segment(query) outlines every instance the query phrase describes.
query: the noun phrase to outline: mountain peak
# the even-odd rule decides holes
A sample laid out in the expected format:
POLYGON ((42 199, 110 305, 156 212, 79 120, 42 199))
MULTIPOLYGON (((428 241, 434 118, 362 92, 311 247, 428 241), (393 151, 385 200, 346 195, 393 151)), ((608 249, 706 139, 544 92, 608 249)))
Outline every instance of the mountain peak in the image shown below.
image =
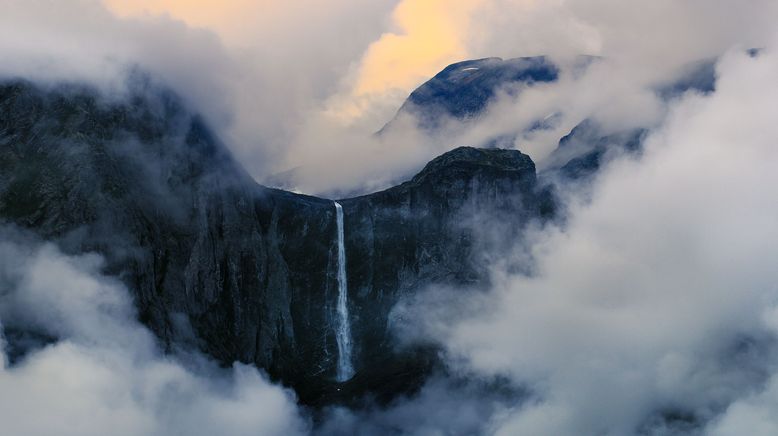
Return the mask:
MULTIPOLYGON (((432 131, 440 127, 441 122, 447 117, 463 120, 476 116, 486 107, 501 90, 508 90, 513 85, 521 83, 528 84, 540 82, 552 82, 557 80, 559 72, 558 68, 544 56, 507 59, 493 57, 459 62, 449 65, 436 75, 413 91, 398 112, 395 118, 409 115, 416 118, 419 126, 423 129, 432 131)), ((391 128, 391 121, 380 132, 391 128)))

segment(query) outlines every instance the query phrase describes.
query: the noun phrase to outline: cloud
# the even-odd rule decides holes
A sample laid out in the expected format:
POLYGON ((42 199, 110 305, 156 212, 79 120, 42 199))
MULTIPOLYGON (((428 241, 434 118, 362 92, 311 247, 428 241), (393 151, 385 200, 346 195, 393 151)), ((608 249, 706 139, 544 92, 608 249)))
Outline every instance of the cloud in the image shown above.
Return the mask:
POLYGON ((308 430, 307 420, 298 412, 293 393, 271 384, 256 368, 236 363, 231 369, 222 369, 202 356, 190 354, 182 358, 163 354, 151 332, 139 324, 128 291, 114 279, 100 274, 102 259, 97 255, 67 256, 52 245, 36 243, 4 227, 0 247, 0 319, 5 329, 34 331, 59 340, 31 351, 21 361, 9 366, 3 352, 4 365, 0 369, 0 430, 3 434, 48 435, 101 435, 106 434, 129 435, 214 434, 237 435, 261 434, 276 435, 306 434, 308 430))
POLYGON ((764 414, 774 397, 768 375, 776 370, 775 331, 762 321, 764 310, 778 303, 777 274, 772 261, 778 254, 778 205, 770 200, 778 194, 774 167, 778 154, 774 140, 778 133, 771 116, 778 93, 778 56, 771 50, 755 59, 736 49, 720 61, 718 91, 710 96, 689 95, 672 107, 669 117, 649 136, 641 159, 622 158, 611 165, 598 179, 590 203, 572 198, 567 226, 536 235, 532 250, 537 273, 531 277, 516 275, 494 268, 494 290, 470 306, 487 308, 452 323, 451 313, 423 306, 428 331, 443 341, 452 355, 467 362, 466 367, 487 375, 502 374, 534 391, 540 400, 521 406, 498 418, 496 434, 589 434, 618 435, 662 433, 688 425, 697 430, 734 402, 717 431, 723 434, 751 434, 738 425, 748 417, 763 416, 754 431, 774 425, 764 414), (752 392, 765 388, 766 392, 751 398, 752 392), (742 430, 727 433, 728 425, 742 430), (690 416, 686 422, 673 416, 690 416))
MULTIPOLYGON (((315 0, 259 1, 230 0, 225 2, 206 0, 196 2, 131 0, 132 1, 105 1, 111 9, 127 19, 144 23, 165 18, 182 21, 190 28, 210 33, 220 41, 227 62, 217 59, 197 65, 195 72, 209 82, 204 87, 220 86, 228 96, 230 117, 216 128, 254 178, 261 180, 273 173, 297 166, 305 157, 298 143, 300 126, 307 124, 311 118, 326 119, 320 116, 326 103, 351 75, 361 54, 381 33, 384 22, 394 6, 395 0, 365 2, 354 0, 336 0, 325 2, 315 0)), ((211 101, 203 99, 197 101, 196 109, 208 112, 211 101)), ((190 94, 189 86, 180 87, 178 81, 170 81, 181 93, 190 94)), ((305 144, 314 149, 315 144, 305 144)), ((189 47, 196 50, 196 43, 189 47)))
POLYGON ((5 60, 0 70, 0 78, 22 78, 46 84, 56 82, 83 82, 107 92, 121 94, 129 70, 138 67, 156 79, 177 89, 188 103, 204 113, 219 127, 234 115, 232 104, 234 92, 227 84, 236 78, 236 66, 225 50, 220 40, 212 33, 187 27, 184 23, 165 17, 155 17, 144 20, 117 19, 98 3, 86 0, 59 2, 36 0, 26 2, 7 0, 0 3, 0 52, 5 60), (224 79, 212 80, 220 76, 224 79))
POLYGON ((362 59, 357 80, 354 86, 356 95, 362 95, 370 93, 382 93, 393 88, 409 89, 433 75, 447 64, 467 58, 464 38, 469 15, 477 5, 479 1, 469 0, 453 3, 440 0, 422 0, 406 1, 400 3, 392 14, 392 20, 398 31, 385 33, 369 46, 362 59))
POLYGON ((419 436, 444 434, 461 435, 490 434, 490 423, 487 417, 503 413, 517 397, 517 393, 504 385, 504 380, 480 380, 448 375, 444 376, 437 375, 431 378, 413 398, 402 398, 385 407, 365 407, 359 410, 351 410, 344 408, 333 408, 326 411, 324 423, 313 433, 318 436, 350 434, 379 435, 397 434, 419 436))
POLYGON ((774 377, 767 383, 767 387, 763 392, 737 401, 729 406, 724 416, 708 429, 711 436, 732 436, 746 434, 756 436, 767 436, 776 434, 778 430, 778 417, 774 414, 778 403, 778 379, 774 377))
POLYGON ((393 4, 391 0, 371 2, 340 0, 323 3, 311 0, 297 0, 286 2, 147 2, 143 1, 109 2, 111 10, 97 0, 2 0, 0 4, 0 54, 4 59, 0 77, 20 77, 41 82, 74 81, 86 82, 112 92, 121 91, 128 69, 137 67, 176 91, 198 112, 203 114, 248 170, 258 179, 280 169, 297 128, 340 84, 341 78, 350 71, 353 62, 380 32, 379 26, 393 4), (321 14, 331 18, 322 21, 321 14))

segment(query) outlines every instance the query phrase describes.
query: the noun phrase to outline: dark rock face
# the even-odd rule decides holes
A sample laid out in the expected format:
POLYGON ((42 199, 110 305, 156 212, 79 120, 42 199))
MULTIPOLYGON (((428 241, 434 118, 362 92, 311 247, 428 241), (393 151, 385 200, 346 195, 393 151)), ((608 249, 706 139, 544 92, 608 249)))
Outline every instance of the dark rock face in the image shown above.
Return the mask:
MULTIPOLYGON (((337 350, 334 334, 337 261, 335 210, 332 201, 265 188, 246 175, 197 115, 188 112, 176 97, 141 80, 132 81, 126 96, 107 98, 91 88, 73 85, 45 88, 18 80, 0 85, 0 218, 58 243, 68 253, 95 251, 105 255, 107 272, 120 277, 132 292, 141 318, 168 348, 197 347, 225 364, 237 360, 265 368, 271 376, 295 388, 305 404, 347 401, 369 393, 383 400, 416 387, 435 362, 434 351, 425 348, 395 350, 387 318, 397 300, 432 283, 473 286, 487 283, 480 258, 494 243, 474 232, 479 216, 509 217, 501 231, 517 233, 530 221, 547 217, 553 212, 548 197, 536 190, 535 164, 519 151, 460 148, 435 159, 410 181, 386 191, 341 201, 344 209, 350 307, 357 375, 344 385, 333 382, 337 350)), ((18 332, 20 338, 34 337, 34 333, 18 332)))
MULTIPOLYGON (((557 67, 544 57, 527 57, 504 60, 499 58, 488 58, 461 62, 450 65, 414 91, 399 110, 397 117, 407 114, 416 117, 419 127, 428 131, 434 131, 448 118, 463 120, 473 117, 481 113, 500 91, 516 92, 515 87, 520 84, 530 85, 534 83, 552 82, 557 80, 559 72, 557 67)), ((391 121, 381 131, 391 128, 391 121)))
POLYGON ((592 178, 610 157, 619 153, 639 153, 642 142, 647 133, 647 129, 639 128, 606 133, 599 124, 594 121, 587 119, 580 123, 567 135, 561 139, 558 146, 549 158, 549 168, 564 179, 580 181, 592 178))
POLYGON ((535 166, 529 157, 517 151, 495 149, 489 150, 461 147, 434 159, 410 181, 382 192, 341 201, 344 208, 348 256, 349 285, 353 317, 359 328, 355 333, 357 366, 371 368, 385 364, 386 356, 392 356, 393 340, 388 324, 390 311, 400 299, 433 284, 474 287, 486 286, 487 277, 485 253, 493 253, 501 250, 488 235, 493 230, 496 237, 514 240, 528 222, 544 218, 552 213, 543 194, 537 191, 535 166), (509 222, 507 227, 496 227, 497 222, 509 222))
POLYGON ((321 309, 326 303, 334 227, 331 202, 256 186, 215 139, 197 116, 188 113, 173 95, 134 83, 129 96, 116 101, 102 98, 92 89, 70 86, 46 90, 19 81, 0 88, 0 218, 33 230, 45 239, 55 240, 68 252, 98 251, 106 256, 108 271, 121 277, 133 292, 142 319, 169 347, 190 343, 222 361, 254 362, 279 378, 292 381, 311 370, 299 362, 327 362, 326 329, 329 315, 321 309))

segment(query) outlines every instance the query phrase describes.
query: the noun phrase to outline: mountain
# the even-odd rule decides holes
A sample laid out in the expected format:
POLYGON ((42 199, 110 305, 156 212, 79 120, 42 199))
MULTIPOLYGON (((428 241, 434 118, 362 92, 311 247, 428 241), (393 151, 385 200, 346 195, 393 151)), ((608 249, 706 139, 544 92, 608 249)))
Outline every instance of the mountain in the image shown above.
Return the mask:
POLYGON ((615 132, 607 132, 596 122, 590 119, 586 119, 575 127, 571 132, 560 139, 559 144, 548 159, 548 165, 549 171, 558 175, 564 180, 580 181, 592 177, 610 156, 619 153, 639 153, 643 139, 649 131, 644 128, 627 129, 615 132))
POLYGON ((470 60, 452 64, 413 91, 399 110, 395 118, 384 126, 379 133, 388 132, 399 118, 412 117, 423 131, 433 132, 440 128, 446 120, 451 119, 462 121, 479 115, 496 96, 501 91, 515 96, 520 90, 518 85, 529 85, 556 81, 559 74, 559 68, 545 57, 540 56, 509 59, 493 58, 470 60))
MULTIPOLYGON (((105 256, 105 272, 121 279, 131 291, 140 317, 169 350, 196 348, 226 365, 237 360, 264 368, 272 378, 294 388, 304 404, 321 405, 354 401, 367 395, 385 401, 418 387, 436 364, 436 351, 428 346, 398 348, 392 333, 391 311, 398 301, 437 283, 476 290, 489 284, 482 257, 500 252, 501 245, 531 222, 542 222, 555 216, 552 196, 538 184, 533 160, 516 150, 457 148, 433 160, 411 180, 381 192, 343 200, 349 319, 353 341, 354 378, 344 383, 336 381, 338 310, 338 236, 334 201, 267 188, 250 178, 197 114, 189 111, 176 95, 135 76, 125 93, 111 96, 88 86, 69 84, 44 86, 16 79, 0 84, 0 219, 57 243, 67 253, 97 252, 105 256)), ((21 357, 26 343, 9 344, 21 357)), ((36 332, 27 332, 8 339, 35 337, 36 332)), ((15 333, 25 327, 8 325, 15 333)))

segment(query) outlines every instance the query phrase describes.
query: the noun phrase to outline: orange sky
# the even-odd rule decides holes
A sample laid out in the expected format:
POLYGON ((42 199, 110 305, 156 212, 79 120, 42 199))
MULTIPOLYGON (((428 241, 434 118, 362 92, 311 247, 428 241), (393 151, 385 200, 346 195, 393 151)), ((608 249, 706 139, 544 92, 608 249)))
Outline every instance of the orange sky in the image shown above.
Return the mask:
POLYGON ((408 88, 415 85, 419 79, 435 73, 443 66, 451 62, 466 58, 467 52, 462 40, 466 34, 469 14, 481 2, 477 0, 462 0, 455 2, 448 0, 405 0, 399 4, 393 14, 393 21, 399 30, 383 34, 380 39, 371 45, 364 56, 359 77, 354 90, 356 94, 380 93, 395 88, 408 88))

